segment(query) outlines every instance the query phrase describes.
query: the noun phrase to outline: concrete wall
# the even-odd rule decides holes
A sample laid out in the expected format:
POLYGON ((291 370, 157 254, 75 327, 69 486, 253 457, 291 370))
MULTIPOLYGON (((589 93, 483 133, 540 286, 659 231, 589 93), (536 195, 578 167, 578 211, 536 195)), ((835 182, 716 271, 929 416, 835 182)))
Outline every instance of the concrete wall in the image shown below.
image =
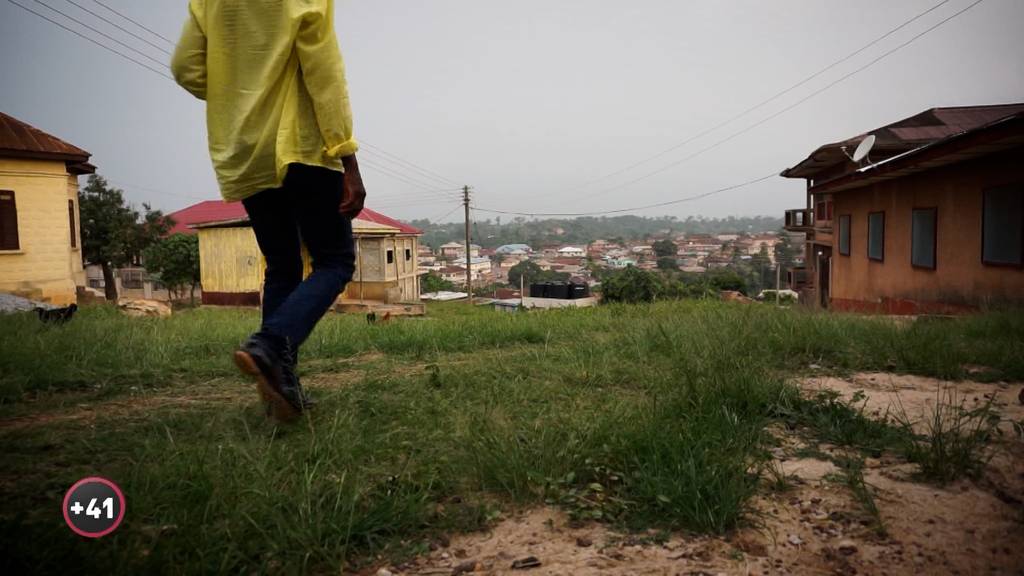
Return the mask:
POLYGON ((352 282, 343 294, 343 299, 360 299, 360 288, 359 283, 362 279, 362 299, 402 302, 419 301, 418 278, 418 238, 409 236, 384 236, 380 237, 364 236, 358 239, 357 271, 352 282), (393 258, 391 264, 387 262, 387 252, 392 250, 393 258), (395 289, 389 295, 387 291, 390 287, 395 289))
POLYGON ((86 285, 82 259, 77 176, 69 175, 64 162, 0 158, 0 189, 15 192, 20 250, 0 252, 0 291, 13 293, 61 306, 76 302, 76 285, 86 285), (68 200, 75 202, 75 248, 71 247, 71 233, 68 212, 68 200))
POLYGON ((1019 148, 1009 152, 880 183, 859 189, 837 193, 834 198, 835 222, 842 215, 851 214, 851 252, 849 256, 839 255, 837 243, 833 243, 832 306, 837 309, 906 313, 959 310, 997 302, 1024 302, 1024 269, 985 265, 981 258, 982 224, 982 192, 987 188, 1017 183, 1024 187, 1024 149, 1019 148), (937 207, 937 258, 935 271, 911 266, 911 209, 937 207), (884 262, 872 261, 867 258, 867 228, 868 212, 885 211, 884 262))
POLYGON ((262 286, 265 265, 251 228, 246 227, 234 228, 211 228, 199 230, 199 243, 201 275, 201 284, 204 291, 218 293, 260 293, 262 286))

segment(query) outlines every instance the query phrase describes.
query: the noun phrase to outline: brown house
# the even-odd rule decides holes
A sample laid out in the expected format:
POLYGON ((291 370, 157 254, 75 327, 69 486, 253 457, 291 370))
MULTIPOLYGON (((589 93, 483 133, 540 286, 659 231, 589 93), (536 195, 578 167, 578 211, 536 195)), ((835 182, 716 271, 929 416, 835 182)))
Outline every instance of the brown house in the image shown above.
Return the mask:
POLYGON ((857 165, 848 157, 866 135, 822 146, 797 165, 784 171, 781 176, 807 180, 807 208, 786 211, 786 230, 806 233, 806 267, 790 270, 791 281, 804 300, 816 306, 841 310, 896 314, 965 312, 989 304, 1024 301, 1024 103, 1011 105, 935 108, 873 131, 877 141, 868 158, 857 165))

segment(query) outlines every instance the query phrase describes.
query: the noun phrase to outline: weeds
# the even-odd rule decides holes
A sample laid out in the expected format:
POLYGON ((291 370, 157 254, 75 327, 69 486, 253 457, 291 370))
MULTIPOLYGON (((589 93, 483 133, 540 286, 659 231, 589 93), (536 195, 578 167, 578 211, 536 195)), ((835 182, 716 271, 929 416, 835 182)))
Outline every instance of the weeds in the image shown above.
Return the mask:
POLYGON ((978 477, 991 456, 987 446, 992 436, 996 433, 1000 418, 993 405, 995 396, 989 396, 984 403, 973 409, 965 408, 965 398, 958 395, 953 388, 938 386, 934 409, 922 420, 923 433, 915 434, 915 423, 907 414, 900 402, 896 418, 906 437, 902 452, 909 461, 916 463, 925 479, 944 484, 965 476, 978 477))
POLYGON ((887 419, 878 420, 865 416, 865 405, 862 398, 854 397, 848 402, 833 390, 823 390, 811 397, 795 397, 777 407, 778 414, 791 427, 809 429, 818 439, 839 446, 855 448, 877 458, 882 451, 902 445, 906 439, 906 431, 891 424, 887 419))
POLYGON ((784 472, 779 462, 770 459, 764 466, 761 475, 766 478, 768 489, 778 493, 783 493, 788 491, 794 487, 789 477, 784 472))
POLYGON ((921 478, 930 482, 944 484, 966 476, 977 477, 991 456, 987 444, 996 433, 1000 418, 993 405, 993 396, 978 408, 967 409, 963 398, 957 396, 953 388, 938 388, 935 407, 920 425, 908 416, 896 394, 897 408, 894 414, 886 414, 880 421, 865 416, 862 397, 855 396, 846 402, 834 391, 823 391, 810 398, 796 398, 791 404, 777 407, 778 414, 791 426, 807 429, 818 439, 838 446, 852 448, 872 457, 879 457, 884 450, 889 450, 918 465, 921 478))
MULTIPOLYGON (((277 429, 268 424, 230 363, 230 352, 258 322, 256 311, 194 309, 165 320, 127 319, 109 307, 88 307, 61 329, 45 330, 30 316, 0 316, 0 401, 5 414, 76 410, 76 402, 91 402, 89 417, 0 428, 6 466, 0 477, 9 506, 0 511, 0 533, 13 551, 3 562, 48 573, 74 562, 114 573, 203 572, 335 572, 367 558, 417 553, 425 541, 442 532, 480 529, 506 506, 556 502, 578 518, 598 518, 635 529, 688 530, 719 533, 735 528, 750 516, 749 503, 768 467, 769 425, 777 422, 813 431, 827 441, 872 453, 907 445, 908 429, 866 419, 862 408, 830 395, 804 399, 785 381, 796 367, 815 361, 834 369, 894 368, 940 376, 954 375, 967 362, 989 366, 1003 376, 1024 378, 1023 339, 1004 336, 1024 334, 1024 315, 1014 312, 905 329, 877 320, 708 302, 666 303, 507 315, 461 305, 431 305, 431 317, 371 327, 359 318, 329 315, 302 349, 304 381, 313 383, 320 402, 315 412, 299 426, 277 429), (127 493, 129 517, 103 548, 72 539, 53 513, 68 485, 92 473, 114 478, 127 493), (150 407, 145 400, 158 395, 179 400, 150 407), (210 401, 194 401, 197 389, 218 394, 210 401), (83 389, 96 393, 82 401, 66 392, 83 389), (117 401, 119 412, 107 411, 99 396, 117 401), (23 401, 47 393, 53 402, 23 401)), ((941 462, 965 462, 957 440, 942 435, 941 462)), ((947 419, 937 429, 969 432, 975 424, 947 419)), ((971 468, 944 464, 934 470, 971 468)))
POLYGON ((858 503, 871 520, 871 527, 877 536, 885 538, 888 534, 872 493, 863 476, 864 464, 864 458, 845 456, 834 459, 840 471, 837 479, 849 489, 858 503))

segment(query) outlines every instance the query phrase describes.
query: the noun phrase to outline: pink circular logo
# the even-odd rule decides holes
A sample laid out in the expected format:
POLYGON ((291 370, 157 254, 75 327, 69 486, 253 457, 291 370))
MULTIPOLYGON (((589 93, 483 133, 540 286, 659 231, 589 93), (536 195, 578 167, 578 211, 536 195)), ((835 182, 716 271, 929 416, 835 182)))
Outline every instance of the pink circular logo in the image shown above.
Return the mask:
POLYGON ((98 538, 113 532, 122 522, 125 512, 125 499, 122 490, 111 480, 100 477, 87 477, 77 482, 67 491, 63 500, 63 516, 70 529, 80 536, 91 538, 98 538))

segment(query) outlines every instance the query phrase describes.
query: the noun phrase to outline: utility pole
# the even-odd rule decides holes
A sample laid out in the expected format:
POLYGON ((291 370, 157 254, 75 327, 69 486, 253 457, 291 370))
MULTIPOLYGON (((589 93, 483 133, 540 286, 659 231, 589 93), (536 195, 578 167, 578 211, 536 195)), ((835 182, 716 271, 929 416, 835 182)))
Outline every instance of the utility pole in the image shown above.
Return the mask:
POLYGON ((469 305, 473 304, 472 284, 471 275, 471 252, 470 229, 470 205, 469 186, 463 186, 463 201, 465 213, 465 254, 466 276, 466 282, 469 305))
POLYGON ((776 306, 781 306, 781 296, 780 292, 781 276, 781 263, 777 259, 776 262, 776 306))

